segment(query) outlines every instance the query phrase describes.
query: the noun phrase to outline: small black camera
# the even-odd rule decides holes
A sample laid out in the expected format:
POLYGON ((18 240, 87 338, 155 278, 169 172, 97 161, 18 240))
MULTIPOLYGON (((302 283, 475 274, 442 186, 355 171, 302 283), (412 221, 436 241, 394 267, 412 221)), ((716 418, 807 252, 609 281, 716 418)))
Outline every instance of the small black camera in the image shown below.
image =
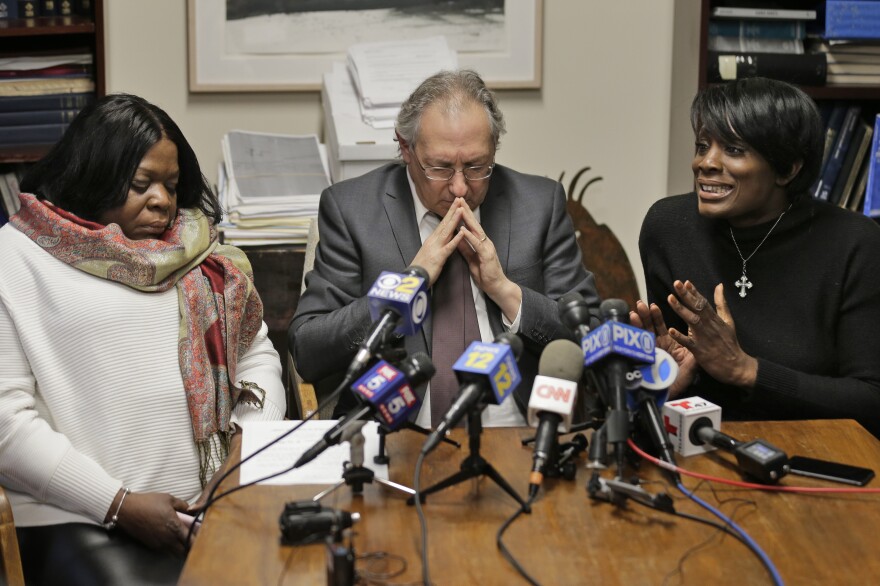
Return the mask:
POLYGON ((285 508, 280 517, 281 541, 282 545, 302 545, 326 541, 329 537, 336 541, 341 540, 342 531, 350 527, 360 519, 360 515, 325 507, 313 501, 293 501, 285 504, 285 508))

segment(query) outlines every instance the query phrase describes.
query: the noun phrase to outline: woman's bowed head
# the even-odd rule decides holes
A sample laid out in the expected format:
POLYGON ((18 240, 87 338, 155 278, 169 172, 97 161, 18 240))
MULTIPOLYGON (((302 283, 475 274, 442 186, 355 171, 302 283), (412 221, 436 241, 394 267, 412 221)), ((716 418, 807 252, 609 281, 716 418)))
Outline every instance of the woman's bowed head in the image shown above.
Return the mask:
POLYGON ((22 189, 82 219, 104 225, 117 224, 130 240, 159 239, 173 223, 180 208, 200 209, 213 225, 219 222, 221 214, 219 203, 202 173, 195 154, 176 123, 160 108, 137 96, 125 94, 113 94, 84 108, 74 120, 62 138, 40 162, 36 163, 22 182, 22 189))
POLYGON ((175 583, 179 578, 190 525, 228 469, 241 442, 240 423, 282 419, 286 407, 279 358, 270 340, 248 258, 241 250, 219 243, 217 229, 222 210, 180 128, 162 109, 135 95, 115 94, 101 98, 79 112, 60 141, 22 179, 21 208, 0 231, 0 248, 9 254, 0 267, 0 346, 6 350, 0 364, 0 473, 14 510, 27 583, 65 583, 63 573, 76 583, 175 583))

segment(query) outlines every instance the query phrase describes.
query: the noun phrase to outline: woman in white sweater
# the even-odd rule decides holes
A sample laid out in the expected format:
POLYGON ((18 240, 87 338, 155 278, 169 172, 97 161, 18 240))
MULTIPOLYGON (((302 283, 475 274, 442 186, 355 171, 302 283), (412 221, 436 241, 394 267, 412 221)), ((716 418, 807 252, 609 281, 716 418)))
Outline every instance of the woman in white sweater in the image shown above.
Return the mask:
POLYGON ((110 95, 85 108, 50 153, 31 168, 22 182, 21 210, 0 232, 0 480, 12 502, 28 584, 175 583, 181 567, 188 512, 239 440, 237 421, 280 419, 286 410, 279 357, 269 341, 248 261, 240 250, 218 244, 216 230, 221 210, 185 137, 165 112, 135 95, 110 95))

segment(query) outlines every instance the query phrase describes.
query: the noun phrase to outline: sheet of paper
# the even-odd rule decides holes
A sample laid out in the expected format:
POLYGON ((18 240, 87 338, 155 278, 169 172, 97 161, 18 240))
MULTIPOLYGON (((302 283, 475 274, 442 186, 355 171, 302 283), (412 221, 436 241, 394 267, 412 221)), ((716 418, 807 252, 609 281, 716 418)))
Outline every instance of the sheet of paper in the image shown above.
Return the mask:
MULTIPOLYGON (((241 468, 240 479, 241 484, 249 483, 289 468, 308 449, 318 442, 328 430, 339 422, 335 420, 307 421, 304 426, 243 464, 241 468)), ((328 449, 315 459, 300 468, 259 483, 281 485, 306 484, 335 484, 342 479, 343 463, 351 460, 350 446, 347 441, 328 449)), ((301 422, 289 421, 255 422, 243 424, 242 460, 301 422)), ((373 470, 377 478, 388 479, 388 466, 375 464, 372 459, 379 451, 378 423, 368 421, 362 430, 365 439, 364 452, 364 466, 373 470)))

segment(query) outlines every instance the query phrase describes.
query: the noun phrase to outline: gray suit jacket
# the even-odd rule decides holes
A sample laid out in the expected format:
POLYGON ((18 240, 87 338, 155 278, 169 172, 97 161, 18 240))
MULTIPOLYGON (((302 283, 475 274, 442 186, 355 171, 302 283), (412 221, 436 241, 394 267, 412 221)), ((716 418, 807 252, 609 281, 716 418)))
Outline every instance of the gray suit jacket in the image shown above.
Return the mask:
MULTIPOLYGON (((381 271, 403 272, 422 246, 405 167, 393 162, 365 175, 333 185, 322 193, 319 210, 319 239, 314 268, 306 277, 306 286, 288 332, 298 372, 306 380, 315 384, 319 398, 335 389, 372 324, 366 294, 381 271)), ((571 222, 565 210, 565 195, 561 184, 546 178, 521 174, 497 164, 491 178, 488 193, 480 209, 482 227, 495 246, 504 274, 522 288, 522 310, 519 334, 526 348, 519 362, 523 380, 513 395, 519 408, 525 413, 541 350, 551 340, 574 336, 559 323, 556 299, 573 290, 583 295, 591 307, 599 303, 592 275, 584 269, 571 222)), ((404 340, 407 353, 431 351, 432 325, 429 317, 421 332, 404 340)), ((493 333, 504 331, 499 307, 486 298, 493 333)), ((344 393, 336 410, 342 412, 353 405, 351 393, 344 393)))

